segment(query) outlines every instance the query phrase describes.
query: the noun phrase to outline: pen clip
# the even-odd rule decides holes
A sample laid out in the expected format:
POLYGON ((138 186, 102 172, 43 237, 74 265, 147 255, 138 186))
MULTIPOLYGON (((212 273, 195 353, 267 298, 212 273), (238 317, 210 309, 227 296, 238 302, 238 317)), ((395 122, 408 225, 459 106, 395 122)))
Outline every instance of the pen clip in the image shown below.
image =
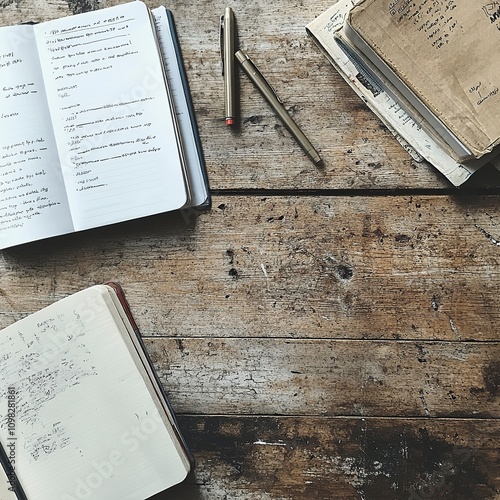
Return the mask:
POLYGON ((224 22, 225 16, 221 14, 220 19, 220 25, 219 34, 220 48, 221 64, 221 68, 222 76, 224 76, 224 22))

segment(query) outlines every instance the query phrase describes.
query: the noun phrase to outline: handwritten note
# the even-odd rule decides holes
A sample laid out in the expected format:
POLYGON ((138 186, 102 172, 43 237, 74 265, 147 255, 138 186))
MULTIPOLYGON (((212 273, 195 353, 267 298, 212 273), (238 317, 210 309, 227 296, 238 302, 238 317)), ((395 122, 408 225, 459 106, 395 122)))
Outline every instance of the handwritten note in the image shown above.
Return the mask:
POLYGON ((418 2, 403 0, 394 0, 389 5, 390 15, 396 17, 400 22, 404 20, 409 21, 415 30, 424 34, 426 39, 433 48, 439 49, 450 42, 454 34, 463 30, 463 28, 455 17, 454 12, 457 7, 457 0, 422 0, 418 2))
POLYGON ((348 83, 363 100, 382 120, 395 137, 416 161, 422 161, 423 157, 432 164, 455 185, 460 185, 478 168, 485 163, 471 162, 464 166, 453 160, 413 117, 410 117, 406 111, 402 109, 397 99, 388 94, 387 88, 369 68, 368 63, 361 53, 353 48, 346 50, 348 44, 344 30, 344 22, 356 1, 352 0, 340 0, 308 25, 307 28, 313 39, 327 54, 329 59, 348 83))
POLYGON ((5 446, 10 431, 17 437, 15 459, 21 482, 28 497, 46 500, 78 498, 78 481, 96 472, 95 464, 108 462, 111 452, 121 460, 113 462, 113 474, 100 479, 99 497, 108 499, 149 497, 141 491, 144 485, 157 480, 157 466, 168 468, 168 453, 174 451, 172 442, 147 388, 129 348, 131 343, 105 286, 96 286, 66 298, 0 332, 0 396, 0 440, 5 446), (14 415, 9 422, 6 395, 10 390, 16 393, 11 411, 14 415), (148 427, 147 439, 137 438, 141 423, 146 418, 148 427), (127 485, 127 478, 133 477, 140 470, 141 480, 127 485), (149 460, 155 465, 148 468, 149 460))
POLYGON ((68 198, 77 230, 180 207, 186 199, 182 163, 179 155, 175 124, 164 80, 164 74, 147 10, 141 2, 132 2, 121 9, 121 14, 107 18, 98 12, 86 14, 84 24, 78 18, 52 21, 35 28, 48 100, 54 122, 62 125, 55 133, 67 189, 68 198))
MULTIPOLYGON (((181 78, 173 66, 167 76, 178 90, 172 94, 166 84, 167 77, 149 11, 143 2, 131 2, 104 12, 97 11, 29 26, 0 27, 0 68, 3 74, 0 89, 0 122, 2 137, 0 148, 0 248, 57 235, 182 208, 188 201, 202 203, 207 195, 181 78), (188 184, 201 199, 190 198, 188 184), (174 105, 179 105, 179 113, 174 112, 174 105)), ((157 17, 155 22, 167 41, 171 44, 168 22, 157 17)))
MULTIPOLYGON (((71 311, 49 314, 43 320, 27 322, 26 328, 21 326, 11 333, 7 333, 1 338, 0 373, 0 387, 5 391, 7 387, 14 387, 17 393, 16 402, 16 411, 17 423, 24 428, 25 449, 29 454, 30 461, 42 460, 52 453, 72 443, 61 423, 43 419, 44 408, 73 387, 83 383, 86 378, 98 375, 96 367, 90 359, 90 352, 84 337, 88 323, 82 320, 78 308, 71 311)), ((95 315, 92 304, 88 303, 85 307, 95 315)), ((5 430, 7 424, 5 417, 0 424, 5 430)))
POLYGON ((450 147, 454 158, 463 161, 481 158, 492 151, 500 142, 500 129, 497 112, 500 96, 500 73, 494 57, 500 40, 495 6, 472 2, 461 2, 457 0, 392 0, 385 2, 367 0, 354 6, 350 13, 349 24, 360 36, 356 43, 373 61, 378 56, 387 63, 390 69, 377 65, 426 120, 434 133, 450 147))
MULTIPOLYGON (((458 38, 469 29, 476 31, 481 29, 485 30, 484 36, 490 36, 486 30, 489 26, 486 21, 482 27, 472 25, 472 27, 465 25, 463 15, 460 11, 458 0, 422 0, 418 2, 412 2, 396 0, 389 5, 391 15, 397 17, 399 21, 409 22, 414 31, 418 32, 432 48, 438 50, 449 44, 458 43, 467 43, 458 38)), ((489 101, 499 93, 498 81, 493 80, 490 73, 490 78, 469 79, 464 86, 465 93, 476 107, 487 106, 489 101)), ((489 20, 489 24, 495 25, 499 29, 498 21, 500 9, 496 2, 477 8, 477 12, 483 21, 489 20)), ((470 65, 477 64, 477 60, 481 57, 487 57, 487 54, 474 55, 474 62, 467 59, 464 52, 464 61, 457 61, 470 65)), ((480 66, 489 66, 487 59, 480 66)), ((457 81, 462 79, 459 73, 456 77, 457 81)), ((456 63, 457 69, 461 66, 456 63)), ((478 75, 482 74, 478 71, 478 75)))
POLYGON ((58 231, 70 230, 72 226, 63 180, 59 168, 59 159, 53 134, 51 130, 50 120, 39 63, 36 57, 37 52, 31 26, 19 26, 8 28, 0 28, 0 70, 3 77, 0 86, 0 124, 2 139, 0 147, 0 243, 7 242, 12 239, 28 240, 44 232, 48 223, 56 224, 58 231))

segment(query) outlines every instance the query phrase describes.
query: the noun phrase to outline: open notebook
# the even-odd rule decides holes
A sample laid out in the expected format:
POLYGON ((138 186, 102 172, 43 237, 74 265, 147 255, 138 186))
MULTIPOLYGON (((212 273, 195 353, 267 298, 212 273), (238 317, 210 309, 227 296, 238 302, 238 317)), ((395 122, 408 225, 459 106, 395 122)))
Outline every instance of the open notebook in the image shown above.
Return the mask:
POLYGON ((145 351, 120 287, 115 284, 94 286, 74 294, 0 331, 0 443, 4 451, 3 472, 0 476, 0 492, 9 491, 1 500, 10 500, 10 487, 20 485, 13 499, 46 500, 72 500, 84 498, 96 498, 110 500, 130 500, 145 499, 182 481, 190 470, 192 460, 177 427, 174 416, 145 351))
POLYGON ((57 235, 83 230, 182 208, 209 205, 209 192, 197 128, 172 16, 163 6, 150 11, 143 2, 134 1, 125 4, 33 25, 20 25, 0 28, 0 67, 2 74, 0 93, 0 125, 2 132, 0 156, 0 249, 57 235))

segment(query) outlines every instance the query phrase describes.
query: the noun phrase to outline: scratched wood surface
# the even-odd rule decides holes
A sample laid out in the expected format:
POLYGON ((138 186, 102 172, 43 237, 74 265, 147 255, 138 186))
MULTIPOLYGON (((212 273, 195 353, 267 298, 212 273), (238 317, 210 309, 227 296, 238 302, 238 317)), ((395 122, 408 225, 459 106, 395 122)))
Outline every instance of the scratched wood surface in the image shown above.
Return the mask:
MULTIPOLYGON (((251 54, 326 161, 323 169, 313 167, 245 77, 240 74, 241 124, 234 132, 224 126, 217 22, 226 5, 223 1, 182 0, 165 2, 175 15, 214 197, 210 212, 170 214, 25 246, 0 253, 0 328, 84 287, 112 279, 122 283, 156 369, 178 415, 179 423, 198 463, 187 481, 156 500, 449 499, 500 499, 500 336, 499 332, 500 176, 492 167, 480 172, 458 191, 429 165, 414 163, 325 60, 305 34, 304 25, 331 5, 329 0, 231 1, 236 13, 240 46, 251 54)), ((116 4, 122 0, 4 0, 0 2, 0 25, 44 20, 116 4)))
POLYGON ((285 499, 353 500, 358 499, 441 499, 480 500, 498 497, 498 477, 500 473, 497 424, 488 420, 430 419, 368 419, 358 418, 242 417, 238 418, 217 416, 202 419, 196 416, 181 418, 181 423, 190 433, 202 459, 197 470, 197 477, 190 483, 176 488, 157 500, 204 500, 208 498, 228 499, 237 498, 266 500, 285 499), (468 432, 464 434, 464 425, 468 426, 468 432))
POLYGON ((1 277, 8 285, 0 299, 0 324, 3 328, 35 307, 39 308, 85 285, 108 279, 119 280, 127 290, 132 308, 140 315, 142 333, 147 336, 198 337, 256 337, 376 339, 413 339, 457 341, 500 341, 497 325, 500 321, 500 245, 500 210, 497 196, 391 196, 359 197, 305 196, 214 196, 212 211, 202 214, 165 215, 33 244, 3 252, 1 277))

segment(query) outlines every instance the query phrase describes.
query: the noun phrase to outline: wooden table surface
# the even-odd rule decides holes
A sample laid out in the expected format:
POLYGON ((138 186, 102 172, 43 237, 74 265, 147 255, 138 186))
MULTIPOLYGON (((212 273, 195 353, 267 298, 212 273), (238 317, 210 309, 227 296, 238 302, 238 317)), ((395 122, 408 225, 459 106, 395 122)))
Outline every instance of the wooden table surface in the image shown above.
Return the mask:
MULTIPOLYGON (((198 464, 185 483, 158 498, 167 500, 410 499, 500 499, 500 295, 500 173, 487 166, 458 190, 428 164, 414 162, 338 75, 307 36, 304 26, 329 7, 332 0, 231 0, 237 19, 239 46, 249 52, 325 160, 322 168, 313 167, 244 74, 240 74, 241 124, 234 131, 225 126, 218 32, 219 18, 227 4, 219 0, 167 0, 176 20, 213 193, 213 209, 204 213, 169 214, 15 248, 0 254, 0 328, 77 290, 112 279, 122 283, 151 356, 198 464)), ((40 21, 119 3, 115 0, 1 0, 0 25, 40 21)))

